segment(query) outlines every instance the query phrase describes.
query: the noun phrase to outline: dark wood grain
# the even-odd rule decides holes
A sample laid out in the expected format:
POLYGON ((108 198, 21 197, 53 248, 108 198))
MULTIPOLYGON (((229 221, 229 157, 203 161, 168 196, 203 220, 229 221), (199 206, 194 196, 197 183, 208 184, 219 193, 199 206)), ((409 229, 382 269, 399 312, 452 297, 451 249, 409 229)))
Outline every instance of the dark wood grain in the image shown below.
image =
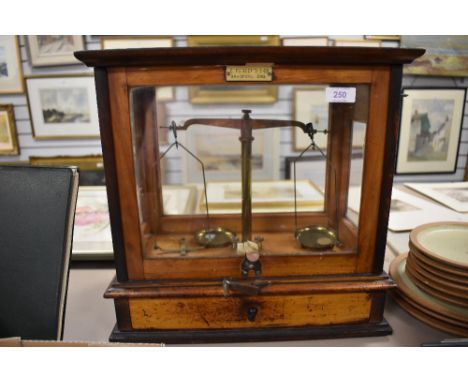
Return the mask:
POLYGON ((175 66, 198 65, 242 65, 249 62, 300 65, 310 64, 315 65, 327 65, 350 64, 361 65, 365 62, 370 65, 391 64, 402 64, 409 63, 424 53, 424 49, 371 48, 361 48, 347 47, 343 48, 327 47, 249 47, 214 47, 180 48, 157 48, 93 51, 79 51, 74 53, 75 57, 89 66, 175 66))
POLYGON ((396 143, 397 145, 400 123, 400 116, 401 94, 402 71, 400 66, 392 66, 390 70, 390 81, 388 101, 387 124, 384 151, 385 154, 383 164, 381 184, 381 202, 379 206, 378 221, 376 236, 377 237, 373 269, 377 273, 382 271, 383 267, 387 237, 388 221, 389 217, 394 173, 397 151, 396 143))
POLYGON ((111 108, 109 96, 107 72, 104 68, 95 68, 95 80, 96 90, 98 95, 97 100, 101 140, 106 181, 107 195, 109 207, 114 256, 118 281, 122 282, 128 279, 125 258, 123 239, 123 232, 120 211, 120 201, 117 183, 117 171, 115 162, 115 158, 112 129, 112 122, 110 117, 110 113, 111 108))
POLYGON ((385 319, 378 323, 366 323, 351 325, 338 325, 310 327, 273 328, 261 329, 223 330, 183 330, 161 331, 120 331, 116 326, 113 330, 109 339, 112 342, 138 342, 178 344, 189 343, 189 344, 202 343, 220 343, 225 342, 229 343, 263 341, 284 341, 314 339, 341 338, 347 338, 367 336, 383 336, 392 334, 392 329, 385 319))

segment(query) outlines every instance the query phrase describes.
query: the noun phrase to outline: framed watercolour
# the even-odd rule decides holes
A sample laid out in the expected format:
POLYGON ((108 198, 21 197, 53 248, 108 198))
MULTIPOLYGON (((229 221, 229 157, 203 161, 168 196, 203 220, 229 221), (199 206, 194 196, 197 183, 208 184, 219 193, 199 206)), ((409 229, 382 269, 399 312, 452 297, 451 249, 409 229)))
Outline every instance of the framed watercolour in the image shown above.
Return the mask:
MULTIPOLYGON (((206 178, 208 182, 234 180, 240 177, 241 169, 239 133, 236 129, 221 129, 213 126, 195 125, 185 132, 179 132, 180 139, 187 147, 194 154, 204 163, 206 178)), ((264 129, 253 132, 254 140, 252 146, 252 177, 256 180, 270 180, 279 178, 279 129, 264 129)), ((181 153, 183 162, 182 171, 183 183, 199 183, 202 179, 201 165, 184 151, 181 153)))
POLYGON ((62 139, 99 138, 99 128, 94 80, 92 76, 80 76, 32 77, 26 79, 26 84, 34 138, 39 139, 62 139))
POLYGON ((0 36, 0 94, 7 94, 22 93, 24 92, 23 77, 20 55, 18 40, 17 36, 0 36))
POLYGON ((106 190, 105 186, 98 186, 86 187, 80 186, 79 189, 75 215, 73 238, 73 248, 72 253, 73 259, 113 259, 112 237, 110 227, 110 221, 106 190))
MULTIPOLYGON (((231 104, 235 103, 252 104, 270 104, 277 101, 277 87, 270 85, 263 85, 245 87, 236 85, 221 85, 215 86, 206 85, 204 86, 193 86, 189 87, 189 98, 191 103, 196 104, 231 104)), ((276 46, 280 45, 280 40, 279 36, 246 35, 216 35, 212 36, 187 36, 187 46, 194 47, 225 46, 276 46)))
POLYGON ((269 35, 193 35, 187 37, 187 45, 190 47, 224 46, 275 46, 280 45, 280 40, 279 36, 269 35))
POLYGON ((467 36, 458 36, 444 35, 440 36, 434 35, 405 35, 401 37, 401 46, 412 48, 425 48, 426 52, 423 56, 415 60, 412 64, 404 66, 404 74, 414 75, 437 76, 464 77, 468 76, 468 40, 467 36))
POLYGON ((31 35, 26 37, 31 66, 36 67, 66 65, 79 65, 80 63, 73 55, 73 51, 80 51, 85 49, 84 40, 83 36, 73 35, 31 35))
MULTIPOLYGON (((293 120, 308 121, 313 122, 314 128, 320 130, 328 129, 329 104, 326 100, 326 87, 313 87, 308 88, 297 88, 293 89, 293 120)), ((293 127, 293 147, 294 151, 301 151, 308 147, 311 142, 309 137, 298 127, 293 127)), ((365 123, 355 121, 353 124, 353 129, 352 146, 355 148, 362 147, 364 142, 366 127, 365 123)), ((316 134, 315 139, 316 144, 323 150, 326 150, 327 144, 327 135, 323 134, 316 134)))
MULTIPOLYGON (((294 183, 290 180, 281 180, 279 181, 260 181, 252 183, 252 211, 256 213, 277 212, 294 212, 294 183)), ((241 182, 213 182, 207 184, 207 194, 210 213, 216 214, 233 213, 231 214, 240 213, 242 201, 241 182)), ((312 182, 305 180, 301 180, 297 182, 297 209, 302 212, 307 211, 322 211, 324 206, 324 196, 323 191, 312 182)), ((206 206, 204 196, 200 193, 197 212, 203 214, 206 210, 206 206)))
POLYGON ((412 89, 403 89, 404 95, 402 109, 396 173, 401 174, 444 173, 455 173, 457 160, 466 93, 466 89, 457 88, 439 89, 426 88, 422 89, 410 88, 412 89))
POLYGON ((169 47, 174 47, 174 39, 169 36, 101 36, 101 49, 118 49, 141 48, 169 47))
POLYGON ((0 105, 0 155, 5 155, 10 156, 19 154, 19 148, 17 138, 17 134, 13 109, 13 105, 9 104, 7 105, 0 105))
POLYGON ((163 205, 163 210, 165 215, 185 215, 193 213, 194 210, 198 192, 196 187, 193 185, 166 185, 162 187, 163 205))
MULTIPOLYGON (((400 190, 393 187, 390 207, 389 226, 389 230, 396 232, 410 231, 420 225, 436 221, 468 221, 468 216, 461 214, 455 212, 442 206, 400 190)), ((360 194, 360 187, 351 187, 349 197, 349 208, 356 212, 359 212, 360 194)))
MULTIPOLYGON (((175 46, 174 39, 169 36, 101 36, 101 49, 124 49, 147 48, 167 48, 175 46)), ((156 98, 158 102, 174 101, 174 87, 164 86, 162 87, 158 87, 156 91, 156 98)))
POLYGON ((468 182, 450 182, 446 183, 407 183, 404 185, 440 203, 445 205, 454 210, 460 212, 468 212, 468 182))
POLYGON ((307 37, 285 37, 281 39, 282 45, 285 46, 328 46, 329 44, 329 40, 327 36, 309 36, 307 37))
POLYGON ((394 41, 398 42, 401 40, 401 36, 399 35, 364 35, 364 38, 367 40, 389 41, 394 41))
MULTIPOLYGON (((285 179, 294 179, 294 162, 296 162, 296 179, 299 180, 306 179, 311 181, 321 189, 324 190, 325 186, 326 172, 326 160, 320 155, 305 155, 300 158, 297 156, 289 156, 285 157, 285 179)), ((350 186, 354 186, 360 184, 362 180, 363 161, 363 157, 362 153, 356 152, 351 155, 350 175, 349 178, 350 186)))
POLYGON ((373 47, 373 48, 377 47, 381 47, 381 41, 376 40, 356 39, 335 39, 337 40, 333 40, 333 45, 339 47, 373 47))
POLYGON ((80 186, 105 186, 105 176, 104 172, 103 159, 101 155, 89 155, 87 156, 65 156, 43 157, 34 157, 36 156, 29 157, 29 164, 35 166, 78 166, 80 174, 79 182, 80 186))

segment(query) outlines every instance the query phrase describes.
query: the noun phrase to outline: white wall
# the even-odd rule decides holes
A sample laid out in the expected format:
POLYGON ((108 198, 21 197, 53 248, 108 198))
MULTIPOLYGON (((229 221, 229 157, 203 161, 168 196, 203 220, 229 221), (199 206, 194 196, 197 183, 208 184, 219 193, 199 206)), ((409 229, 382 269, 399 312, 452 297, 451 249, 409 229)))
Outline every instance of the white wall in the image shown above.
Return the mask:
MULTIPOLYGON (((33 138, 26 95, 20 95, 0 95, 0 104, 13 104, 17 126, 20 149, 20 156, 0 156, 0 162, 10 162, 27 161, 30 156, 83 155, 101 154, 100 139, 72 140, 44 140, 38 141, 33 138)), ((400 176, 395 177, 395 182, 412 181, 457 181, 462 180, 467 162, 468 148, 468 104, 465 111, 460 149, 456 174, 438 175, 400 176)), ((29 64, 24 35, 19 37, 24 76, 81 73, 89 73, 93 70, 81 65, 33 68, 29 64)), ((284 87, 280 92, 278 102, 269 106, 255 106, 256 117, 291 118, 291 106, 290 102, 291 88, 284 87)), ((467 87, 468 79, 458 78, 444 78, 413 76, 404 76, 403 87, 415 86, 420 87, 467 87)), ((187 99, 183 99, 169 107, 168 118, 183 119, 189 116, 211 116, 209 106, 191 106, 187 99)), ((280 136, 280 174, 284 176, 284 157, 297 154, 292 149, 292 135, 289 129, 282 129, 280 136)), ((85 45, 88 50, 100 49, 100 41, 99 36, 85 36, 85 45)), ((178 159, 170 160, 169 169, 173 169, 174 173, 169 176, 176 181, 180 176, 178 159)), ((186 46, 186 40, 184 36, 175 36, 176 46, 186 46)))

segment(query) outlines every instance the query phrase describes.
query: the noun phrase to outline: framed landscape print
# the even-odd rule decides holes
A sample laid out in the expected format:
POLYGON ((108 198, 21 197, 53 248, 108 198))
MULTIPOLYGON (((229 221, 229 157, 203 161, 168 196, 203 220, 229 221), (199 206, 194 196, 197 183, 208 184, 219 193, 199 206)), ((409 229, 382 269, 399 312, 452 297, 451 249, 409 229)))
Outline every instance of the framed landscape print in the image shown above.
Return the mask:
MULTIPOLYGON (((169 36, 101 36, 101 49, 121 49, 144 48, 168 48, 174 46, 174 39, 169 36)), ((165 102, 174 100, 174 91, 173 87, 165 86, 161 86, 156 89, 156 97, 158 102, 165 102)))
POLYGON ((141 48, 174 47, 174 39, 169 36, 101 36, 101 45, 102 49, 118 49, 141 48))
POLYGON ((92 76, 80 76, 33 77, 27 78, 26 82, 34 139, 52 139, 99 138, 99 128, 94 80, 92 76))
POLYGON ((309 36, 307 37, 286 37, 282 38, 282 45, 285 46, 328 46, 329 44, 329 40, 327 36, 309 36))
MULTIPOLYGON (((290 180, 279 180, 275 181, 256 181, 252 182, 252 211, 256 213, 279 212, 292 212, 294 209, 294 183, 290 180)), ((207 188, 207 196, 210 214, 236 214, 241 212, 242 199, 241 182, 216 182, 208 183, 207 188)), ((324 196, 323 191, 312 182, 307 180, 299 180, 296 185, 296 199, 298 211, 322 211, 324 206, 324 196)), ((205 199, 203 193, 200 193, 198 202, 197 213, 206 213, 206 208, 205 199)))
POLYGON ((418 58, 409 65, 404 65, 404 74, 416 75, 437 76, 464 77, 468 76, 468 37, 461 35, 458 36, 454 35, 403 35, 401 38, 401 47, 410 48, 423 48, 427 51, 422 57, 418 58))
POLYGON ((457 160, 466 93, 466 89, 456 88, 440 89, 431 89, 427 88, 421 89, 413 88, 409 89, 403 89, 404 95, 402 108, 396 174, 455 173, 457 160))
MULTIPOLYGON (((392 191, 388 229, 394 232, 410 231, 418 226, 436 221, 468 221, 468 216, 460 214, 431 201, 419 197, 400 190, 394 187, 392 191)), ((355 212, 359 212, 361 195, 361 187, 351 187, 348 202, 349 208, 355 212)))
POLYGON ((447 182, 445 183, 407 183, 404 185, 416 191, 417 191, 426 196, 458 212, 468 212, 468 182, 447 182))
POLYGON ((17 36, 0 36, 0 94, 9 94, 22 93, 24 92, 23 77, 20 55, 18 40, 17 36))
MULTIPOLYGON (((222 181, 239 179, 241 172, 241 146, 239 140, 239 131, 235 129, 224 129, 211 126, 199 125, 194 125, 187 131, 178 133, 183 144, 203 162, 207 181, 222 181)), ((253 131, 254 140, 252 146, 252 178, 258 180, 279 179, 279 129, 263 129, 253 131)), ((202 179, 202 171, 199 163, 184 151, 180 150, 183 163, 182 176, 185 183, 200 183, 202 179)))
POLYGON ((27 37, 27 44, 31 66, 35 67, 48 66, 81 64, 74 56, 72 52, 86 49, 85 48, 83 36, 71 35, 31 35, 27 37))
POLYGON ((77 166, 80 172, 79 183, 80 186, 98 186, 105 185, 105 176, 103 162, 103 157, 100 155, 88 155, 86 156, 61 156, 45 157, 33 156, 29 157, 29 164, 35 166, 77 166))
MULTIPOLYGON (((325 87, 297 88, 293 89, 293 119, 307 123, 312 122, 315 129, 320 131, 328 129, 329 104, 326 100, 325 87)), ((311 141, 308 135, 303 132, 299 127, 293 127, 293 147, 294 151, 302 151, 310 145, 311 141)), ((363 147, 366 128, 366 124, 361 122, 353 122, 352 143, 353 148, 363 147)), ((314 138, 315 142, 322 150, 326 150, 327 146, 327 135, 321 133, 317 133, 314 138)))
POLYGON ((377 40, 355 39, 335 39, 337 40, 333 40, 333 45, 339 47, 381 47, 381 42, 377 40))
POLYGON ((0 105, 0 155, 7 155, 7 156, 19 154, 19 148, 17 138, 17 134, 13 109, 13 105, 9 104, 7 105, 0 105))
MULTIPOLYGON (((203 86, 193 86, 189 87, 189 98, 191 103, 196 104, 231 104, 235 103, 252 104, 269 104, 277 102, 277 87, 269 85, 251 85, 247 86, 235 85, 220 85, 214 86, 207 85, 203 86)), ((187 42, 188 46, 193 47, 220 46, 277 46, 281 43, 279 36, 263 35, 208 35, 204 36, 187 36, 187 42)))
POLYGON ((105 186, 87 187, 80 186, 79 189, 75 215, 73 238, 73 248, 72 253, 73 259, 113 259, 113 252, 112 239, 106 190, 105 186))

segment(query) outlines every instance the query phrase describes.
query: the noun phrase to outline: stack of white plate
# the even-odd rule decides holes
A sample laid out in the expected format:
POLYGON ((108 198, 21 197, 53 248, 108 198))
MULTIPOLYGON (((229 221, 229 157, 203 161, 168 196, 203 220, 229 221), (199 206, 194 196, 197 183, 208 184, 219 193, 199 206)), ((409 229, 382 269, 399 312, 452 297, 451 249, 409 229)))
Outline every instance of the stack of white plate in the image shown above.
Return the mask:
POLYGON ((395 295, 396 301, 411 314, 422 321, 434 327, 452 334, 468 337, 468 223, 452 222, 426 224, 418 227, 411 232, 409 244, 410 250, 408 254, 401 255, 395 259, 390 268, 390 273, 398 285, 398 290, 395 295))

